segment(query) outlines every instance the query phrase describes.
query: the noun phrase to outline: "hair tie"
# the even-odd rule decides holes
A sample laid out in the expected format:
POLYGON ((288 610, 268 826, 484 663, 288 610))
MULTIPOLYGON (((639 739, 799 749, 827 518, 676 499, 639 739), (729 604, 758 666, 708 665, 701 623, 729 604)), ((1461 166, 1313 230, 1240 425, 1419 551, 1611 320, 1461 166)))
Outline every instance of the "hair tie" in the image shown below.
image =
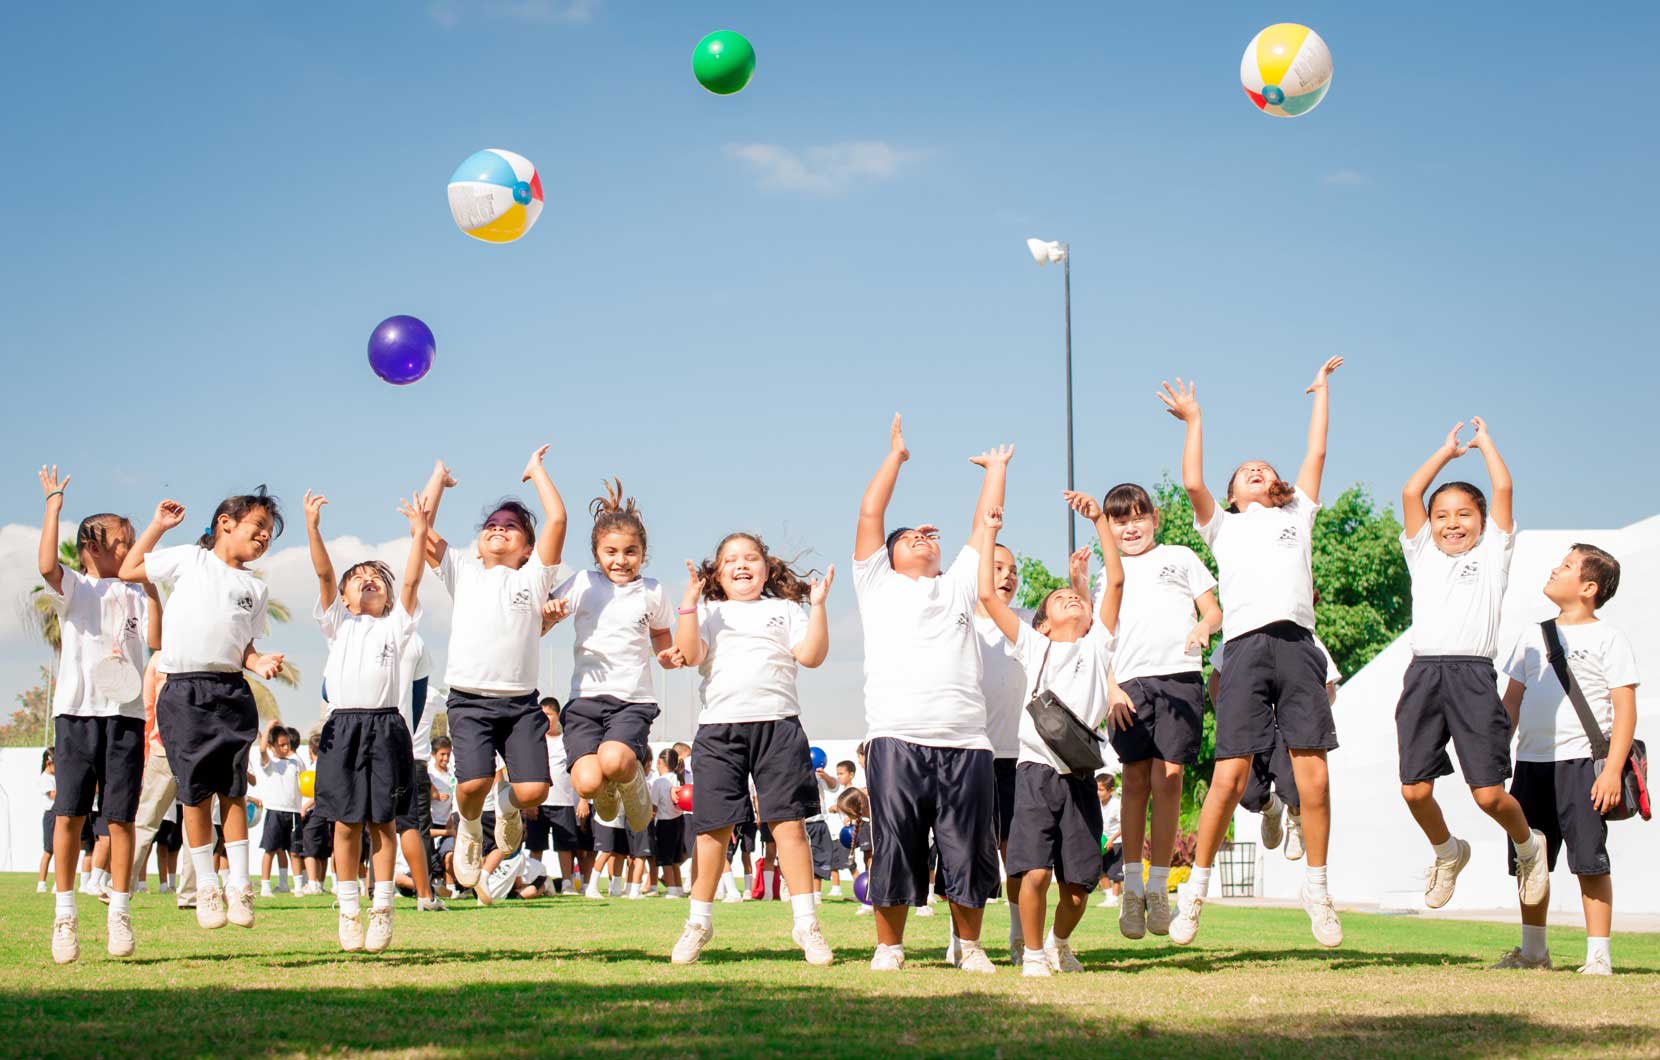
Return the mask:
POLYGON ((204 529, 203 536, 213 536, 214 532, 212 524, 210 522, 204 529))

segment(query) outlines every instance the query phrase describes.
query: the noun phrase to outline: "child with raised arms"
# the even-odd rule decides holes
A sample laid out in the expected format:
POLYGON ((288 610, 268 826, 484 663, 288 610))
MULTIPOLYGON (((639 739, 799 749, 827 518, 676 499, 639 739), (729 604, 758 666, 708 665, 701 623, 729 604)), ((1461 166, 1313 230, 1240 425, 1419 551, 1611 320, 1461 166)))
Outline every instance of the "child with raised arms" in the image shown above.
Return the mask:
POLYGON ((1476 434, 1467 445, 1459 443, 1460 422, 1402 488, 1402 548, 1412 579, 1412 653, 1396 712, 1401 790, 1412 815, 1435 850, 1426 883, 1425 902, 1431 909, 1445 906, 1470 855, 1469 843, 1451 835, 1434 795, 1435 780, 1454 771, 1445 748, 1450 738, 1475 803, 1507 832, 1520 868, 1517 879, 1523 906, 1546 904, 1550 880, 1538 834, 1530 828, 1520 802, 1503 788, 1511 773, 1511 719, 1500 699, 1494 665, 1501 608, 1514 543, 1513 488, 1510 473, 1480 417, 1471 418, 1476 434), (1473 447, 1483 452, 1493 493, 1491 503, 1477 486, 1463 481, 1444 482, 1423 498, 1438 473, 1473 447))
POLYGON ((1277 733, 1282 735, 1291 754, 1301 805, 1308 866, 1301 897, 1316 941, 1330 948, 1342 943, 1341 925, 1328 891, 1327 854, 1331 821, 1326 753, 1337 746, 1334 720, 1324 687, 1324 662, 1313 638, 1312 534, 1326 455, 1329 412, 1329 377, 1344 361, 1336 356, 1323 363, 1306 392, 1314 396, 1305 456, 1294 486, 1282 481, 1271 464, 1256 460, 1244 462, 1230 476, 1224 505, 1219 505, 1204 482, 1201 411, 1193 383, 1164 384, 1159 396, 1171 415, 1185 423, 1182 481, 1195 512, 1195 526, 1218 560, 1224 639, 1229 657, 1216 706, 1215 771, 1202 811, 1190 897, 1171 922, 1170 939, 1180 946, 1190 944, 1196 936, 1214 862, 1257 753, 1272 751, 1277 733))
POLYGON ((184 521, 185 506, 165 499, 120 566, 120 578, 132 582, 148 581, 171 591, 162 624, 159 674, 166 678, 156 698, 156 724, 178 787, 186 841, 197 878, 196 913, 199 926, 214 930, 228 922, 251 929, 254 921, 246 799, 249 750, 258 737, 259 713, 243 669, 269 680, 283 666, 283 654, 258 652, 254 641, 267 633, 267 587, 245 565, 260 558, 284 528, 279 502, 262 487, 221 501, 196 544, 155 549, 163 535, 184 521), (215 796, 222 811, 228 879, 222 891, 215 870, 215 796))
MULTIPOLYGON (((1018 896, 1024 939, 1022 975, 1037 976, 1083 971, 1068 942, 1085 909, 1102 870, 1103 817, 1095 789, 1093 770, 1074 772, 1044 740, 1029 710, 1020 715, 1020 753, 1006 867, 1010 878, 1020 877, 1018 896), (1060 898, 1052 931, 1044 933, 1050 878, 1059 882, 1060 898)), ((1067 502, 1097 529, 1104 559, 1101 604, 1092 618, 1088 597, 1069 587, 1051 591, 1041 601, 1030 625, 1021 621, 996 592, 992 555, 995 536, 1002 523, 1002 509, 993 506, 986 514, 976 546, 980 556, 978 597, 1002 632, 1017 648, 1026 677, 1025 699, 1029 702, 1042 692, 1050 692, 1088 729, 1094 731, 1105 721, 1109 707, 1110 671, 1125 577, 1108 522, 1096 500, 1084 494, 1065 491, 1067 502)))
POLYGON ((326 497, 307 491, 304 502, 309 549, 319 588, 315 617, 329 646, 323 672, 331 707, 321 735, 315 785, 317 809, 333 821, 339 944, 344 951, 382 952, 392 943, 397 851, 395 821, 414 784, 412 725, 399 712, 405 694, 403 661, 420 620, 419 592, 430 524, 420 495, 398 506, 410 525, 411 543, 402 586, 395 597, 392 570, 378 559, 354 564, 337 579, 321 532, 320 519, 326 497), (364 828, 368 829, 375 883, 367 928, 363 923, 359 878, 364 828))
POLYGON ((693 810, 698 869, 694 876, 688 919, 670 957, 674 964, 693 963, 712 936, 713 902, 725 865, 732 828, 749 819, 752 784, 756 811, 777 843, 777 867, 790 889, 793 918, 792 937, 811 965, 830 965, 834 955, 818 926, 813 859, 804 822, 822 811, 808 741, 800 722, 796 679, 800 667, 817 668, 828 655, 829 639, 826 599, 835 571, 830 566, 822 580, 802 578, 783 558, 771 555, 758 535, 733 532, 720 541, 712 560, 687 565, 690 580, 678 611, 674 643, 687 664, 699 669, 701 708, 696 735, 698 773, 693 810))
MULTIPOLYGON (((536 685, 544 600, 565 572, 560 563, 566 530, 566 507, 542 463, 549 446, 543 445, 530 456, 521 479, 533 483, 544 513, 544 525, 538 535, 535 517, 517 499, 505 498, 486 516, 473 548, 466 552, 449 546, 435 530, 427 535, 427 557, 455 603, 445 679, 450 689, 447 708, 455 767, 453 871, 462 888, 477 885, 485 852, 481 824, 485 800, 495 782, 497 754, 502 756, 512 781, 511 797, 501 801, 495 820, 495 845, 510 855, 521 843, 524 830, 521 808, 539 805, 547 794, 550 781, 545 743, 547 723, 539 705, 536 685)), ((457 484, 441 460, 435 467, 423 497, 430 519, 434 520, 444 490, 457 484)))
POLYGON ((38 477, 46 499, 38 555, 46 600, 58 618, 60 633, 59 667, 52 699, 55 822, 51 847, 57 861, 52 953, 56 963, 68 963, 79 957, 78 922, 74 884, 75 858, 84 825, 96 798, 109 833, 107 949, 111 957, 131 956, 135 947, 130 915, 136 816, 143 772, 145 711, 141 692, 147 650, 160 646, 161 604, 153 584, 129 585, 118 577, 121 565, 133 543, 134 531, 129 519, 109 513, 90 515, 78 524, 75 545, 80 571, 68 569, 59 562, 59 520, 70 476, 53 467, 41 467, 38 477))
POLYGON ((659 752, 657 760, 658 775, 651 780, 651 790, 654 814, 653 825, 653 851, 659 871, 665 885, 665 898, 679 898, 686 894, 680 872, 680 866, 687 856, 683 841, 683 822, 679 819, 685 814, 676 801, 676 794, 685 783, 678 752, 671 747, 659 752))

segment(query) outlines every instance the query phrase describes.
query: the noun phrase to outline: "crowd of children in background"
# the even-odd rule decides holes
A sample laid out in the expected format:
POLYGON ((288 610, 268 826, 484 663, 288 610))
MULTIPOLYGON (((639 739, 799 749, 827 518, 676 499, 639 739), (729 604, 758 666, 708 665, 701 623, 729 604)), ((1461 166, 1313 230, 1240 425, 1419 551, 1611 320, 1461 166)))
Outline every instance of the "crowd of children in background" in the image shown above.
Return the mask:
MULTIPOLYGON (((108 952, 134 953, 130 900, 155 849, 160 884, 207 929, 254 926, 253 849, 260 850, 258 895, 321 895, 331 873, 341 949, 377 953, 392 945, 397 893, 429 912, 469 892, 483 905, 559 894, 688 900, 689 915, 669 959, 692 964, 714 937, 714 903, 762 895, 789 899, 793 940, 815 966, 835 959, 818 921, 822 886, 858 874, 860 910, 875 919, 874 971, 903 969, 907 911, 950 907, 949 963, 970 973, 996 970, 982 939, 984 908, 1007 888, 1010 957, 1028 977, 1082 971, 1070 941, 1097 888, 1127 939, 1196 940, 1216 858, 1239 804, 1263 814, 1263 842, 1307 863, 1302 902, 1320 945, 1343 941, 1325 865, 1331 827, 1327 755, 1337 748, 1334 663, 1316 636, 1311 550, 1325 458, 1332 358, 1316 373, 1306 454, 1292 483, 1262 460, 1239 464, 1219 499, 1205 485, 1201 409, 1192 383, 1165 384, 1158 397, 1186 429, 1181 478, 1217 576, 1189 549, 1159 541, 1159 509, 1140 485, 1062 496, 1096 530, 1103 569, 1092 583, 1088 548, 1070 556, 1068 584, 1017 610, 1018 566, 999 538, 1012 446, 973 457, 985 473, 963 546, 947 566, 933 524, 889 529, 885 516, 909 451, 896 415, 886 456, 860 502, 852 574, 864 635, 866 734, 855 762, 814 760, 802 722, 796 675, 830 653, 827 598, 836 573, 800 574, 753 533, 729 533, 689 575, 680 602, 648 575, 645 518, 615 479, 593 503, 588 570, 565 565, 567 511, 537 449, 524 468, 541 514, 510 498, 492 507, 469 545, 454 547, 435 529, 440 503, 456 480, 440 461, 424 490, 397 505, 412 538, 403 572, 366 560, 337 575, 320 530, 324 497, 308 492, 303 505, 318 594, 312 613, 326 643, 324 722, 309 735, 261 721, 244 672, 271 679, 285 660, 256 646, 267 633, 267 589, 248 568, 283 530, 281 507, 264 489, 223 500, 194 544, 158 547, 187 513, 165 499, 144 531, 107 512, 80 521, 76 571, 58 562, 58 522, 69 477, 45 467, 40 571, 63 630, 53 749, 42 760, 41 787, 54 806, 43 823, 42 891, 55 855, 54 959, 77 959, 76 856, 84 852, 83 888, 108 902, 108 952), (1167 897, 1184 773, 1199 762, 1209 650, 1216 761, 1200 817, 1191 882, 1174 911, 1167 897), (652 752, 653 667, 697 669, 701 709, 695 741, 652 752), (429 568, 454 603, 442 694, 432 693, 418 588, 429 568), (571 682, 565 702, 537 692, 537 641, 562 620, 575 627, 571 682)), ((1563 846, 1584 897, 1588 974, 1609 973, 1612 889, 1604 826, 1633 744, 1637 669, 1629 641, 1596 614, 1618 589, 1619 562, 1595 545, 1575 545, 1544 587, 1559 617, 1523 633, 1496 684, 1497 630, 1515 532, 1510 475, 1483 421, 1465 444, 1457 426, 1403 489, 1404 547, 1413 587, 1412 657, 1397 713, 1402 795, 1435 851, 1424 901, 1446 905, 1471 848, 1448 832, 1432 792, 1454 749, 1475 801, 1511 838, 1524 940, 1498 967, 1549 967, 1543 934, 1550 870, 1563 846), (1470 447, 1483 452, 1493 493, 1434 477, 1470 447)))

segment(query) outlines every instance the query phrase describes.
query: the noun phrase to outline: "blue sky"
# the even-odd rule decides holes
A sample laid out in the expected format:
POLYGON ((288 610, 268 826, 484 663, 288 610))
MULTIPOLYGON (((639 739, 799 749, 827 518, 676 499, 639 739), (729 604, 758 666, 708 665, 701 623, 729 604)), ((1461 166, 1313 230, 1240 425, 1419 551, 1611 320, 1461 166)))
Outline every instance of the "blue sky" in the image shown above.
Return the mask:
MULTIPOLYGON (((458 538, 487 501, 511 490, 528 451, 551 440, 550 468, 575 512, 614 473, 645 509, 656 573, 679 591, 683 560, 740 526, 846 567, 858 494, 883 451, 890 414, 904 410, 912 449, 892 516, 937 521, 960 543, 978 479, 965 457, 996 441, 1014 441, 1009 540, 1055 564, 1064 544, 1060 273, 1032 266, 1025 237, 1072 242, 1079 486, 1093 490, 1175 469, 1182 434, 1152 398, 1161 377, 1196 376, 1206 407, 1213 479, 1247 456, 1296 466, 1308 410, 1300 391, 1326 354, 1350 359, 1335 381, 1328 492, 1361 481, 1386 499, 1453 421, 1482 413, 1515 469, 1523 527, 1622 526, 1656 511, 1651 413, 1656 387, 1659 155, 1648 105, 1660 90, 1655 7, 1609 4, 1591 21, 1542 4, 1044 5, 649 5, 607 0, 442 0, 434 4, 164 5, 162 10, 11 5, 0 19, 8 162, 0 179, 5 382, 0 442, 11 487, 0 492, 11 592, 24 585, 40 507, 33 469, 52 460, 75 473, 67 516, 108 508, 144 519, 164 494, 204 515, 223 494, 268 482, 296 516, 282 547, 304 546, 297 501, 308 486, 329 493, 328 531, 382 544, 403 532, 392 506, 443 455, 462 478, 439 527, 458 538), (535 231, 509 247, 472 242, 450 222, 443 185, 461 159, 488 145, 518 150, 539 165, 547 206, 535 231), (1258 28, 1285 19, 1314 25, 1335 54, 1334 87, 1315 113, 1291 122, 1257 114, 1238 86, 1239 54, 1258 28), (376 321, 399 312, 423 317, 439 338, 438 366, 417 387, 387 387, 367 370, 363 346, 376 321), (704 93, 688 69, 697 38, 723 26, 747 33, 760 56, 755 82, 733 98, 704 93)), ((824 735, 856 735, 861 723, 852 592, 842 580, 832 664, 806 686, 824 735)), ((8 700, 40 655, 12 624, 0 627, 0 674, 8 700)), ((316 674, 321 637, 299 623, 271 642, 316 674)), ((569 555, 582 560, 588 522, 576 516, 569 555)), ((284 700, 296 719, 315 716, 310 693, 284 700)))

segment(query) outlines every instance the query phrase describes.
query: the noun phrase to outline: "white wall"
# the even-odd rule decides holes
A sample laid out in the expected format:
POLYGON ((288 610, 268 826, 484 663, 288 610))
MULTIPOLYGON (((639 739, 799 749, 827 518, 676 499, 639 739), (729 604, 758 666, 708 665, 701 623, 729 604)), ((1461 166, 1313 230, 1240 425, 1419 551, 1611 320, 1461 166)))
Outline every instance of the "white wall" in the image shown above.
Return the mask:
POLYGON ((42 845, 42 814, 50 805, 37 787, 42 751, 38 748, 0 748, 0 871, 36 872, 42 845))

